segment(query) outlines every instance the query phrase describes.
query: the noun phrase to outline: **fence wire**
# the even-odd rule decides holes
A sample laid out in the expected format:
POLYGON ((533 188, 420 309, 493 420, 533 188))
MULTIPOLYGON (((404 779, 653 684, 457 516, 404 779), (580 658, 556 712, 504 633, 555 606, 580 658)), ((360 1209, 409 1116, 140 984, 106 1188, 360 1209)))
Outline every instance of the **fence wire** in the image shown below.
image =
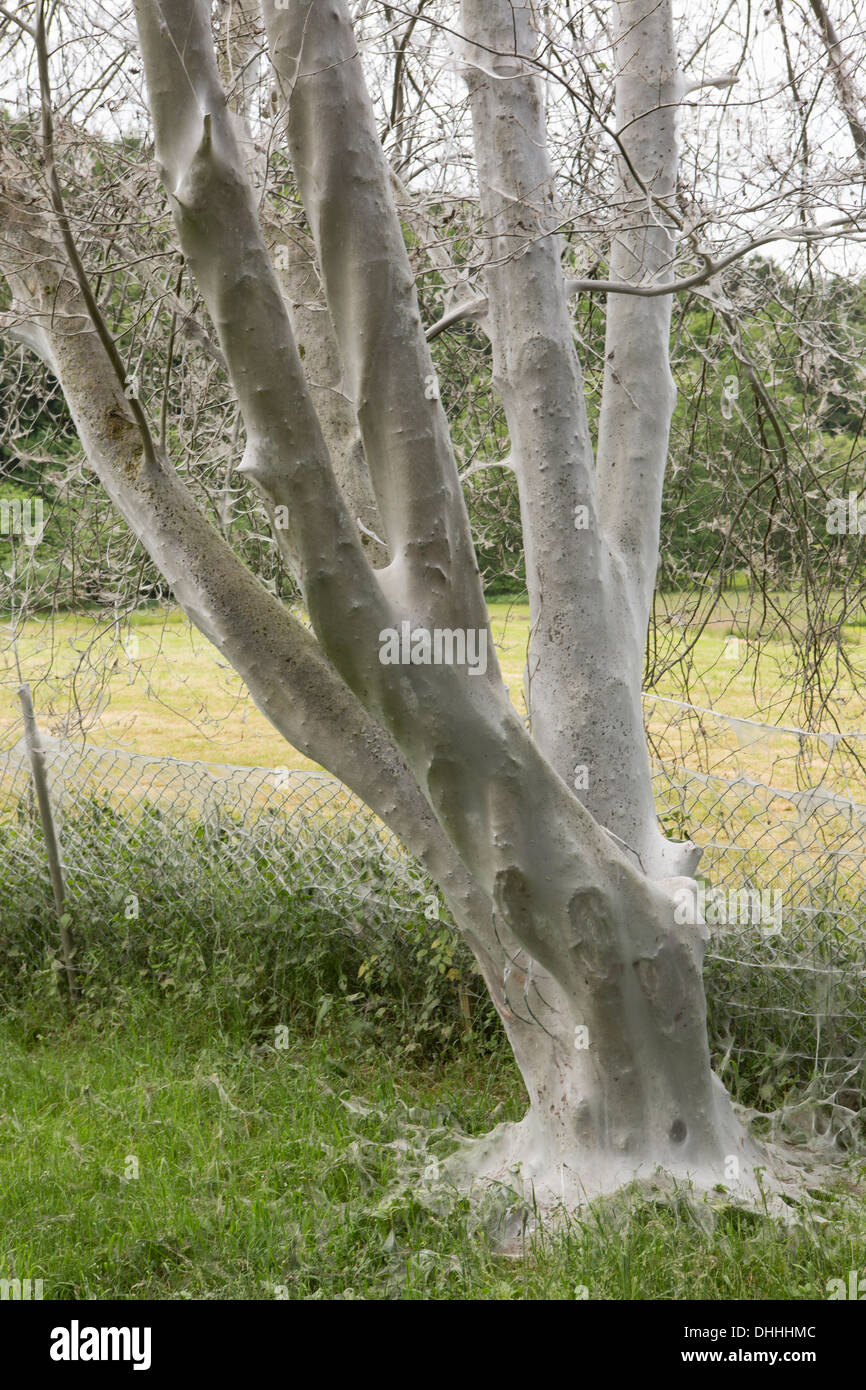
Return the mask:
MULTIPOLYGON (((866 919, 864 884, 866 817, 866 733, 816 734, 732 718, 654 695, 644 696, 659 819, 673 838, 691 838, 704 848, 698 871, 710 933, 706 975, 712 1043, 717 1064, 766 1075, 762 1099, 794 1113, 805 1096, 853 1116, 863 1108, 866 1047, 866 919)), ((77 951, 82 958, 103 917, 122 919, 131 938, 142 921, 186 919, 193 903, 198 922, 226 924, 226 895, 238 919, 260 910, 266 894, 304 895, 344 931, 371 937, 404 921, 447 917, 433 885, 376 815, 327 773, 213 765, 43 738, 50 790, 59 828, 77 951)), ((24 975, 55 948, 45 851, 23 740, 0 754, 0 1004, 11 998, 24 975)), ((279 921, 262 915, 262 930, 279 931, 279 921)))

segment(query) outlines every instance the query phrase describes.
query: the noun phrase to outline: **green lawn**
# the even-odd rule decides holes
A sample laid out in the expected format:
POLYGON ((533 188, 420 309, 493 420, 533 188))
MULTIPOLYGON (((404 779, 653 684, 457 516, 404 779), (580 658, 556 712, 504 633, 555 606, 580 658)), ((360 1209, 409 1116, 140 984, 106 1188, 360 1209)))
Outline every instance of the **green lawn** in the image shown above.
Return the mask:
POLYGON ((528 1243, 523 1259, 498 1255, 462 1199, 437 1216, 421 1204, 410 1185, 383 1203, 400 1174, 400 1153, 438 1126, 478 1131, 520 1112, 520 1084, 509 1062, 463 1045, 435 1069, 394 1067, 383 1049, 352 1045, 339 1030, 315 1036, 290 1031, 284 1050, 256 1048, 241 1035, 212 1034, 189 1014, 169 1007, 137 1024, 134 1008, 115 1032, 91 1019, 64 1035, 29 1036, 7 1022, 0 1029, 0 1277, 43 1278, 45 1299, 104 1298, 646 1299, 825 1298, 827 1282, 863 1266, 866 1208, 840 1214, 831 1224, 785 1231, 765 1219, 730 1212, 708 1234, 686 1208, 643 1208, 627 1223, 596 1211, 545 1244, 528 1243))

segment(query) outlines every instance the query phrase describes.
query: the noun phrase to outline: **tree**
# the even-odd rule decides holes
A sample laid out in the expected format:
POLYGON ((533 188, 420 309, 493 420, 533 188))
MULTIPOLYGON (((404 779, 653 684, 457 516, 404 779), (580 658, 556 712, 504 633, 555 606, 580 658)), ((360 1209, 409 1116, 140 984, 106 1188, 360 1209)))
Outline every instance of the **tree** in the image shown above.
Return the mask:
MULTIPOLYGON (((246 440, 240 472, 262 494, 278 545, 302 593, 312 632, 264 587, 196 503, 147 413, 93 287, 67 210, 51 101, 51 57, 42 0, 5 19, 37 53, 41 106, 40 177, 17 142, 3 133, 0 191, 2 269, 12 297, 2 325, 40 355, 59 381, 89 465, 191 618, 242 676, 257 704, 287 741, 337 775, 374 809, 432 875, 476 959, 501 1017, 530 1097, 526 1117, 465 1148, 449 1165, 456 1179, 507 1178, 517 1164, 541 1204, 582 1199, 661 1170, 708 1190, 721 1184, 753 1197, 764 1158, 741 1125, 709 1059, 701 965, 707 931, 692 900, 699 846, 667 840, 657 823, 642 716, 641 677, 658 560, 662 491, 675 395, 669 360, 672 297, 681 290, 717 285, 726 266, 782 235, 811 245, 835 233, 811 222, 754 232, 721 255, 700 240, 704 217, 684 218, 679 189, 677 112, 693 87, 731 88, 730 73, 689 84, 680 71, 670 0, 618 0, 609 9, 613 112, 582 73, 595 120, 609 138, 607 278, 565 276, 558 187, 549 156, 544 84, 560 79, 575 103, 581 94, 539 12, 508 0, 463 0, 459 21, 459 66, 468 88, 485 264, 481 292, 470 275, 452 275, 448 323, 484 316, 519 494, 531 619, 524 722, 511 703, 499 672, 463 492, 429 343, 445 326, 424 327, 404 228, 420 217, 384 152, 346 0, 263 0, 267 103, 289 154, 274 198, 258 124, 259 15, 248 2, 220 8, 216 36, 205 0, 136 0, 135 15, 160 173, 185 264, 203 301, 240 408, 246 440), (594 445, 568 300, 576 294, 606 295, 603 386, 594 445)), ((391 118, 401 168, 416 148, 406 124, 405 47, 398 44, 391 118)), ((589 39, 568 16, 569 62, 589 39)))

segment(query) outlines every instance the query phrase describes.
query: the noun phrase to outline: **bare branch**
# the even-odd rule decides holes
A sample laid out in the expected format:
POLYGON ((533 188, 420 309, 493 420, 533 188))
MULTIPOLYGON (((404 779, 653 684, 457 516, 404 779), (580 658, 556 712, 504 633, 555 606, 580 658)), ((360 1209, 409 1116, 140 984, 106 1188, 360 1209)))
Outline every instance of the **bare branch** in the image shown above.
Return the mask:
MULTIPOLYGON (((746 244, 715 260, 706 252, 695 253, 704 259, 704 268, 687 277, 657 284, 638 284, 621 281, 569 278, 564 281, 566 295, 570 298, 577 294, 613 294, 646 298, 657 298, 677 294, 708 283, 730 266, 761 247, 781 241, 812 243, 842 237, 854 241, 866 236, 860 229, 861 215, 854 214, 833 219, 821 225, 787 227, 753 238, 746 244)), ((427 330, 427 337, 430 342, 460 321, 482 321, 488 312, 487 296, 477 296, 453 308, 427 330)))
POLYGON ((37 29, 30 25, 19 15, 14 14, 4 6, 0 4, 0 14, 10 23, 15 25, 26 34, 35 41, 37 38, 37 29))
MULTIPOLYGON (((66 254, 80 289, 87 312, 121 386, 125 390, 127 383, 126 368, 106 324, 92 291, 74 239, 66 212, 55 160, 53 119, 51 105, 51 92, 45 26, 45 0, 38 0, 37 23, 35 35, 39 69, 43 151, 50 196, 66 254)), ((158 465, 156 448, 143 410, 138 400, 132 397, 128 407, 140 434, 144 457, 150 468, 156 469, 158 465)))
POLYGON ((391 174, 381 146, 345 1, 284 9, 266 0, 263 9, 275 67, 288 103, 288 133, 295 173, 316 242, 328 302, 358 420, 382 523, 393 561, 387 575, 411 610, 487 629, 487 618, 466 511, 436 376, 421 324, 413 278, 393 197, 391 174))

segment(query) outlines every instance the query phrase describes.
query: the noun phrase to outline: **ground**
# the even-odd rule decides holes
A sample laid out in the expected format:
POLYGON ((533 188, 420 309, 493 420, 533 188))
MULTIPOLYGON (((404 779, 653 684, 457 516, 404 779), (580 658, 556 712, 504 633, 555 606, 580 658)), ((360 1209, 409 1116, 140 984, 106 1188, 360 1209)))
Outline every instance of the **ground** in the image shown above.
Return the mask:
POLYGON ((169 1004, 161 1014, 108 1026, 80 1023, 65 1039, 26 1037, 18 1027, 0 1025, 0 1268, 9 1276, 43 1278, 45 1298, 60 1298, 691 1299, 825 1299, 828 1283, 861 1263, 866 1233, 866 1206, 827 1226, 787 1230, 749 1214, 722 1214, 712 1232, 687 1208, 647 1207, 626 1225, 613 1213, 592 1212, 544 1244, 528 1244, 521 1260, 497 1255, 460 1201, 449 1211, 431 1212, 408 1190, 389 1204, 381 1200, 400 1172, 401 1148, 417 1126, 458 1125, 473 1133, 521 1111, 520 1084, 509 1063, 466 1045, 449 1061, 430 1067, 393 1066, 381 1048, 353 1044, 342 1030, 288 1033, 286 1048, 263 1050, 241 1035, 215 1035, 169 1004))

